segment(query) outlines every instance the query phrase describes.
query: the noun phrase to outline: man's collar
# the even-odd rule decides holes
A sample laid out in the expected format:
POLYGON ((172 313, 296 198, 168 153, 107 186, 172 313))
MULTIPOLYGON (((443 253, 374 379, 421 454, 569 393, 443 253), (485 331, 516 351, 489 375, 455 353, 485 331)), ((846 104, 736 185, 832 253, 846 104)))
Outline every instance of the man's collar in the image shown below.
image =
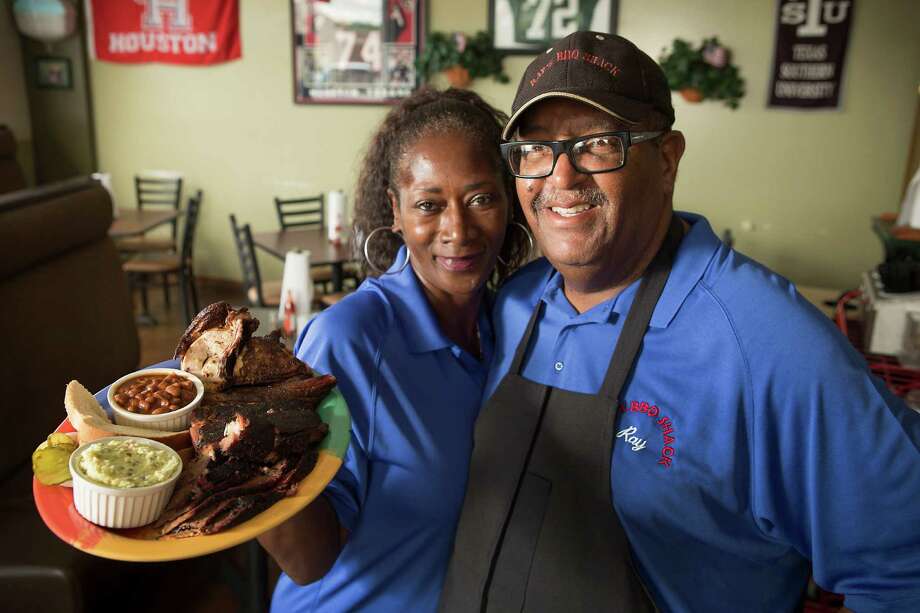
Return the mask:
POLYGON ((591 323, 602 323, 609 319, 614 305, 618 297, 612 298, 596 305, 584 313, 578 313, 565 296, 562 275, 556 270, 551 268, 550 276, 540 299, 545 302, 548 308, 554 308, 570 318, 572 324, 591 323))
MULTIPOLYGON (((674 212, 691 226, 684 236, 674 260, 667 282, 650 321, 650 327, 661 328, 667 327, 689 294, 703 275, 715 251, 722 243, 713 232, 707 220, 699 215, 682 212, 674 212)), ((580 323, 596 323, 608 321, 614 315, 626 315, 631 306, 641 280, 636 280, 617 295, 580 314, 571 305, 564 295, 562 274, 552 268, 541 298, 547 305, 561 310, 580 323)))
POLYGON ((651 327, 662 328, 667 327, 691 292, 703 276, 716 252, 723 244, 715 234, 707 220, 701 215, 675 211, 675 215, 687 222, 690 226, 689 231, 685 234, 676 254, 668 280, 656 307, 650 322, 651 327))

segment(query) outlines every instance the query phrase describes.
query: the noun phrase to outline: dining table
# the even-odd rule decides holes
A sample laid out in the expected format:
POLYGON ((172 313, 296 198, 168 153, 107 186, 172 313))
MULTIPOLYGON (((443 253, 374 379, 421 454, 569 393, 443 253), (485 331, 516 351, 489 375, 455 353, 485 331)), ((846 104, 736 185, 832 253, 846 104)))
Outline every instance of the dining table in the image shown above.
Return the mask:
POLYGON ((297 250, 310 251, 310 266, 329 265, 332 271, 332 284, 334 292, 341 292, 343 288, 344 264, 354 261, 352 233, 347 232, 340 242, 334 243, 328 239, 327 229, 320 227, 312 227, 253 233, 253 243, 259 248, 283 261, 288 251, 297 250))
POLYGON ((182 214, 180 210, 170 208, 162 209, 118 208, 108 232, 109 236, 116 239, 141 235, 161 225, 169 223, 175 220, 182 214))
MULTIPOLYGON (((162 209, 118 208, 107 234, 114 239, 124 239, 142 235, 159 226, 170 223, 182 215, 182 211, 172 208, 162 209)), ((150 312, 147 304, 146 293, 143 293, 143 310, 136 317, 136 322, 140 325, 148 326, 157 325, 157 321, 150 312)))

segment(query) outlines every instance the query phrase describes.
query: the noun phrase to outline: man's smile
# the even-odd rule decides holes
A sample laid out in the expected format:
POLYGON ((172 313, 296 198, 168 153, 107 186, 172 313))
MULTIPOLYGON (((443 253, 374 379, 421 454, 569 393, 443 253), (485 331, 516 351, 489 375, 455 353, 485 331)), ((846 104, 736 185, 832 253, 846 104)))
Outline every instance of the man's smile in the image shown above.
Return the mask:
POLYGON ((571 191, 544 190, 537 194, 531 204, 533 211, 538 214, 550 211, 560 218, 572 218, 580 216, 609 202, 606 196, 598 187, 590 187, 571 191))
POLYGON ((558 215, 565 217, 575 217, 588 210, 595 208, 598 205, 588 204, 578 204, 578 205, 567 207, 562 207, 556 206, 550 207, 550 210, 558 215))

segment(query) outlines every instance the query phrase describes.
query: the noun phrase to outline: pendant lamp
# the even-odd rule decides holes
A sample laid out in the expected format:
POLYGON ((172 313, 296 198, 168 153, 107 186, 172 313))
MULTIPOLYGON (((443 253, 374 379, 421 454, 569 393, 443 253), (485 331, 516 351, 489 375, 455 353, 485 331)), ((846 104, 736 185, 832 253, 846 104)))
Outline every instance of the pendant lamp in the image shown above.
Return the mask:
POLYGON ((13 7, 14 18, 18 29, 23 35, 48 44, 62 40, 72 35, 76 28, 76 10, 72 3, 66 0, 15 0, 13 7))

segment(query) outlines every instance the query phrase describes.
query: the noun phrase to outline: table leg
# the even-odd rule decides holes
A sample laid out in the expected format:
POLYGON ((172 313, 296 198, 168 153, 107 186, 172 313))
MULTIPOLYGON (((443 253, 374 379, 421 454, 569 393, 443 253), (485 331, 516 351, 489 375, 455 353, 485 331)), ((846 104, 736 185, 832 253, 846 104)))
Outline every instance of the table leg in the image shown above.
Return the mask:
POLYGON ((334 263, 332 266, 332 283, 334 292, 341 292, 343 289, 343 263, 334 263))
POLYGON ((147 291, 149 286, 149 278, 145 275, 130 275, 132 289, 138 289, 141 295, 142 312, 134 317, 137 325, 142 326, 156 326, 158 322, 152 315, 149 310, 149 304, 147 291))
POLYGON ((268 578, 267 573, 267 555, 255 539, 247 543, 248 553, 248 574, 249 578, 248 609, 251 613, 261 613, 265 611, 269 600, 267 593, 268 578))

